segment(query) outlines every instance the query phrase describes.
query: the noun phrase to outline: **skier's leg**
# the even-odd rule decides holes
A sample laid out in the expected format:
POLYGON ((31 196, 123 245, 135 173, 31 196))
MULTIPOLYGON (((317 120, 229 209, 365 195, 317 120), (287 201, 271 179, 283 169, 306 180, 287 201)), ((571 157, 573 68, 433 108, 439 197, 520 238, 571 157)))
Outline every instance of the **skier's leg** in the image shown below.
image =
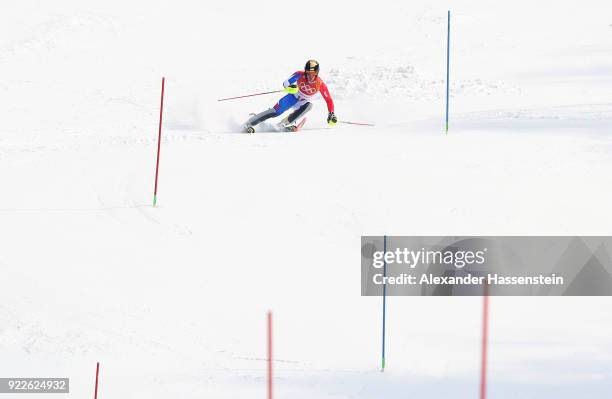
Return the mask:
POLYGON ((273 107, 276 112, 276 116, 279 116, 294 106, 298 101, 297 97, 295 95, 291 94, 287 94, 287 95, 280 99, 278 103, 273 107))
POLYGON ((247 127, 255 126, 260 123, 270 118, 275 117, 280 115, 293 106, 297 102, 297 98, 292 94, 288 94, 280 99, 278 103, 274 107, 260 113, 251 117, 246 123, 247 127))
POLYGON ((287 119, 289 123, 293 123, 294 122, 301 117, 311 110, 312 106, 312 103, 308 102, 306 102, 289 115, 287 119))
POLYGON ((272 108, 269 109, 264 111, 258 114, 254 115, 246 122, 246 126, 248 127, 252 127, 270 118, 277 116, 276 111, 272 108))
POLYGON ((312 103, 306 101, 301 104, 302 105, 298 104, 298 108, 285 118, 283 119, 282 124, 282 125, 286 127, 291 125, 298 119, 304 115, 311 110, 312 106, 312 103))

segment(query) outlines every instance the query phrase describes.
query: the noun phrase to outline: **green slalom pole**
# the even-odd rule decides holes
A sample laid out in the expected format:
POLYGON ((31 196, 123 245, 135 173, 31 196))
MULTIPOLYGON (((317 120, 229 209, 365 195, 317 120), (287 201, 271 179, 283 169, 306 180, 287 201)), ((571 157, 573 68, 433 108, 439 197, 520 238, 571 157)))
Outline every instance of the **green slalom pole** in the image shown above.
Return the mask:
MULTIPOLYGON (((382 348, 381 367, 381 371, 384 372, 385 368, 385 361, 386 339, 386 294, 386 281, 383 286, 383 293, 382 326, 382 348)), ((387 254, 386 253, 387 247, 387 238, 386 234, 383 238, 383 253, 387 254)), ((383 258, 383 277, 386 277, 387 268, 386 259, 387 258, 383 258)))

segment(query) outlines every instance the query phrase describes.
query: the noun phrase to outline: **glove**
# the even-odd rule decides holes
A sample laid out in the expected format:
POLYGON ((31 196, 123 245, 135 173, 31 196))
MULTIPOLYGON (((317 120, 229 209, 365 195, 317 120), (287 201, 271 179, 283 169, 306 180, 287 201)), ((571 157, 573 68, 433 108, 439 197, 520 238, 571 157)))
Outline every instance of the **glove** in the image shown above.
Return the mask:
POLYGON ((284 91, 291 94, 295 94, 298 93, 299 90, 297 85, 293 84, 284 88, 284 91))
POLYGON ((327 121, 330 126, 334 126, 338 121, 336 116, 334 112, 329 112, 328 116, 327 121))

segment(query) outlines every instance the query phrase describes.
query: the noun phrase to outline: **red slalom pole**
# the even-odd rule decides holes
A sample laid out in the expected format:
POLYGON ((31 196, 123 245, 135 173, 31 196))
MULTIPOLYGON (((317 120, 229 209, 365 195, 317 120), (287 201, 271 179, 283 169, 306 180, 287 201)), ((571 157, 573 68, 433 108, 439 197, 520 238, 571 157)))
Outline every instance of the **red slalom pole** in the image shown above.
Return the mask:
POLYGON ((272 340, 272 313, 273 312, 269 311, 267 317, 267 326, 268 338, 267 342, 268 356, 268 399, 273 399, 272 370, 273 372, 272 366, 273 357, 272 340))
POLYGON ((258 93, 246 95, 234 97, 218 99, 218 102, 244 98, 256 96, 265 95, 270 94, 283 92, 285 90, 275 90, 277 91, 273 91, 258 93))
POLYGON ((97 399, 98 393, 98 387, 99 371, 99 367, 100 365, 98 361, 96 367, 96 371, 95 388, 94 399, 97 399))
POLYGON ((483 314, 482 337, 482 348, 481 355, 482 353, 481 364, 481 372, 480 395, 480 399, 486 399, 487 387, 487 357, 488 335, 489 304, 488 286, 485 282, 484 288, 483 305, 483 314))
POLYGON ((157 195, 158 181, 159 163, 160 157, 161 139, 162 125, 163 105, 164 97, 165 77, 162 77, 161 103, 160 107, 159 130, 158 136, 157 157, 156 165, 155 182, 154 195, 153 204, 154 208, 156 205, 157 195))

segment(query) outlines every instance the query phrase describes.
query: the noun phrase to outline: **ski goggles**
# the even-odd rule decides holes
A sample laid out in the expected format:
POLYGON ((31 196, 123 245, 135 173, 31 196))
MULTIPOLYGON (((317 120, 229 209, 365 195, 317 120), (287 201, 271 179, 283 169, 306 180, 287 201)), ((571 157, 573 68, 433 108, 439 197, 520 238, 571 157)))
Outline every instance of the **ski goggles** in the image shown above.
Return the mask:
POLYGON ((317 76, 317 72, 315 71, 305 71, 305 75, 308 79, 309 81, 313 81, 315 80, 317 76))

